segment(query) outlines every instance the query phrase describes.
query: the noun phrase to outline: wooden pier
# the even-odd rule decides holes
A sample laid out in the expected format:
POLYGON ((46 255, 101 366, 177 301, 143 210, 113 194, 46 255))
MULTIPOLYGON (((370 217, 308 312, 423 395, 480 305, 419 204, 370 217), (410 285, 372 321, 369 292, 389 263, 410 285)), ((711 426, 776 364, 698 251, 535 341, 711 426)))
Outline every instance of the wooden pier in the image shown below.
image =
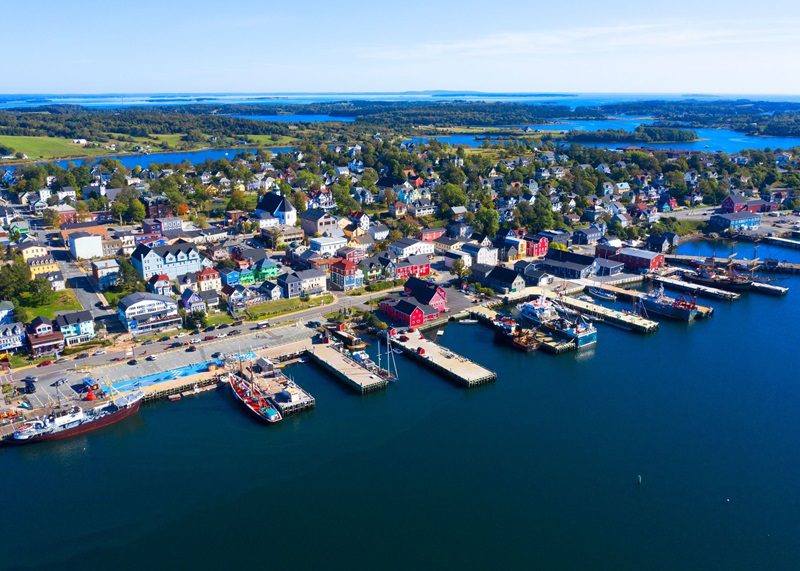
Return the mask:
POLYGON ((652 274, 648 277, 654 282, 663 284, 666 288, 691 293, 697 296, 701 296, 731 301, 739 299, 741 294, 700 284, 696 284, 669 277, 661 276, 656 274, 652 274))
MULTIPOLYGON (((664 259, 669 263, 681 265, 701 264, 711 260, 719 267, 725 267, 729 265, 731 261, 729 258, 712 258, 704 256, 698 256, 674 254, 667 254, 664 259)), ((784 273, 795 274, 800 273, 800 263, 781 262, 777 262, 769 260, 763 260, 757 263, 760 272, 771 273, 784 273)), ((755 262, 751 259, 742 259, 735 260, 735 264, 744 267, 752 267, 755 262)))
POLYGON ((392 338, 393 345, 399 348, 419 362, 428 366, 445 376, 466 387, 473 387, 495 381, 497 377, 496 373, 485 368, 464 357, 457 354, 427 339, 417 331, 407 334, 408 341, 403 341, 397 336, 392 338))
POLYGON ((286 376, 268 360, 261 359, 255 363, 261 370, 260 376, 255 376, 255 381, 261 390, 267 394, 272 402, 284 417, 315 407, 315 399, 312 395, 286 376))
MULTIPOLYGON (((601 319, 605 322, 631 331, 642 333, 651 333, 657 331, 659 323, 632 313, 627 313, 605 307, 601 305, 566 296, 556 298, 557 301, 568 308, 588 314, 601 319)), ((614 294, 618 290, 627 292, 630 290, 625 290, 612 286, 602 285, 597 286, 605 290, 609 288, 614 288, 614 294)))
POLYGON ((349 386, 362 394, 384 388, 388 385, 388 381, 378 376, 330 345, 325 344, 311 345, 307 353, 313 360, 349 386))

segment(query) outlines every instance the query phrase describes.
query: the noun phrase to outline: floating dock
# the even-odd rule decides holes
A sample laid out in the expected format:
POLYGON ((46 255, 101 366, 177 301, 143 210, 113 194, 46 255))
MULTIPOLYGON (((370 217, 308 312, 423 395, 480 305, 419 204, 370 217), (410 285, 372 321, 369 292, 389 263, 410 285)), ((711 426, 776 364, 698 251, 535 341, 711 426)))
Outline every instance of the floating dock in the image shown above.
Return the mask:
POLYGON ((398 336, 392 337, 392 344, 422 363, 460 384, 467 387, 473 387, 495 381, 497 377, 496 373, 485 368, 464 357, 457 354, 425 338, 421 333, 415 331, 407 335, 408 341, 401 341, 398 336))
POLYGON ((307 354, 315 361, 349 386, 363 394, 384 388, 388 385, 388 381, 378 376, 330 345, 324 344, 310 346, 307 354))
POLYGON ((751 290, 755 292, 764 293, 770 295, 778 296, 782 296, 787 294, 790 288, 784 287, 762 282, 753 282, 751 285, 751 290))
POLYGON ((655 275, 651 275, 650 279, 657 283, 663 284, 666 288, 689 293, 698 296, 702 296, 729 301, 738 300, 741 294, 729 291, 700 284, 696 284, 669 277, 655 275))
MULTIPOLYGON (((560 354, 577 349, 576 344, 572 341, 567 341, 556 338, 546 333, 536 329, 528 329, 536 341, 540 343, 540 349, 553 354, 560 354)), ((499 314, 496 311, 487 307, 479 306, 470 309, 470 315, 474 317, 483 323, 493 327, 493 322, 499 314)))

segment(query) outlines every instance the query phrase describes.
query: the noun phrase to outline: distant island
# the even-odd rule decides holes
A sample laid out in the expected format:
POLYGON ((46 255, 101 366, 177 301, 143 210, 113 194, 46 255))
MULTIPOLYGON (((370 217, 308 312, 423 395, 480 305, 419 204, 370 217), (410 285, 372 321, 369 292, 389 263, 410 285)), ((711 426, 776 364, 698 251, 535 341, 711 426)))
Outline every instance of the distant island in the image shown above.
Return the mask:
POLYGON ((627 131, 620 129, 608 129, 593 131, 571 131, 566 133, 565 137, 568 141, 577 142, 628 142, 651 143, 667 143, 694 142, 699 140, 696 132, 691 130, 677 128, 646 125, 640 125, 632 131, 627 131))

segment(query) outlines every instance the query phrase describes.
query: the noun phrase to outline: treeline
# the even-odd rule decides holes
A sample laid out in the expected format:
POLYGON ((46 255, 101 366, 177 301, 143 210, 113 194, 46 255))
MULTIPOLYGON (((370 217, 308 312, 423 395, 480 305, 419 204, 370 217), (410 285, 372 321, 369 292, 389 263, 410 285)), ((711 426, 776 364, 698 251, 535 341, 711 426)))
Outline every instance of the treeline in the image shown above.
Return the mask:
POLYGON ((659 143, 691 142, 698 139, 696 131, 670 127, 640 125, 632 131, 627 131, 619 129, 610 129, 594 131, 571 131, 566 134, 567 140, 577 142, 626 142, 659 143))
POLYGON ((346 102, 320 103, 303 105, 235 106, 235 111, 225 111, 240 114, 288 113, 301 114, 324 114, 343 117, 351 117, 360 122, 395 127, 415 125, 457 126, 486 126, 523 125, 558 119, 598 117, 598 111, 584 108, 572 109, 566 106, 550 105, 537 105, 503 102, 466 102, 462 101, 444 102, 408 102, 348 101, 346 102))
POLYGON ((740 100, 701 101, 697 100, 665 101, 656 100, 605 105, 597 110, 610 114, 649 115, 692 128, 725 128, 757 136, 800 136, 800 103, 740 100))
POLYGON ((284 124, 252 120, 211 113, 198 114, 142 108, 117 110, 99 109, 90 109, 74 106, 47 106, 33 109, 10 110, 0 111, 0 135, 27 136, 49 136, 67 138, 82 138, 93 141, 104 142, 110 140, 109 133, 127 135, 133 137, 147 137, 157 134, 184 134, 199 133, 211 136, 224 137, 243 135, 287 135, 290 129, 284 124))

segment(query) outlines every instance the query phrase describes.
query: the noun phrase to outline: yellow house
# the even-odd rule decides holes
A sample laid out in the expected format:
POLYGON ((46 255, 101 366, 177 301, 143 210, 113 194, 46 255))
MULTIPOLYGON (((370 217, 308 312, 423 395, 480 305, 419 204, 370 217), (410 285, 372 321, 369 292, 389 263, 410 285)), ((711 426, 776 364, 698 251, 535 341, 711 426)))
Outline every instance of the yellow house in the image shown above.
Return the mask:
POLYGON ((61 271, 58 264, 52 256, 44 256, 28 259, 27 263, 33 280, 34 279, 43 274, 61 271))
POLYGON ((40 244, 36 243, 31 243, 22 245, 19 250, 25 262, 28 262, 30 259, 44 257, 48 256, 48 252, 47 248, 40 244))

